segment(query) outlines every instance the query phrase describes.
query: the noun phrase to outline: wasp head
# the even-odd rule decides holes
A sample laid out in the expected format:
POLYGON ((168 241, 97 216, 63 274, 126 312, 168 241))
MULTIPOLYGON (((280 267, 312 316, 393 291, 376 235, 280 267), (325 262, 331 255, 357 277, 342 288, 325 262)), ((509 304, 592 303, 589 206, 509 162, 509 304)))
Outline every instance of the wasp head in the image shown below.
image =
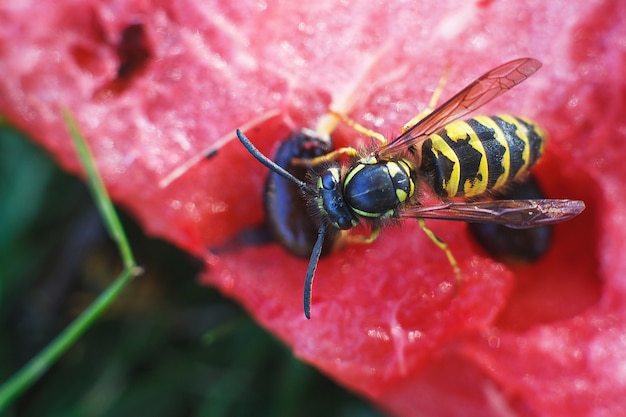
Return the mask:
POLYGON ((338 229, 345 230, 355 227, 359 222, 351 209, 346 203, 344 199, 340 170, 337 166, 322 170, 317 179, 317 196, 315 197, 317 206, 323 215, 332 225, 338 229))

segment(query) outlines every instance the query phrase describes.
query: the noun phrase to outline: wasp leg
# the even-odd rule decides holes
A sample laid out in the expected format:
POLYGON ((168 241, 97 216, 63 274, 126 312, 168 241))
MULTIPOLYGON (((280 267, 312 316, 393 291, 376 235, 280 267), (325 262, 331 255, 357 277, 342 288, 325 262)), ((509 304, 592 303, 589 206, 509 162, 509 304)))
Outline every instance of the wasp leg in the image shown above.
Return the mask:
POLYGON ((387 145, 387 139, 380 133, 367 128, 359 124, 355 121, 344 114, 331 109, 329 109, 329 113, 337 117, 344 123, 356 131, 380 142, 381 145, 387 145))
POLYGON ((346 241, 350 243, 364 244, 368 244, 374 242, 379 236, 381 231, 381 227, 375 227, 371 229, 371 230, 369 235, 355 235, 357 236, 351 234, 345 237, 346 241))
POLYGON ((321 156, 314 158, 293 158, 291 162, 293 165, 298 166, 313 167, 323 163, 334 161, 343 155, 347 155, 351 157, 355 157, 359 156, 359 152, 355 148, 349 147, 344 147, 331 152, 321 156))
POLYGON ((425 234, 429 237, 431 241, 441 249, 445 254, 453 270, 455 275, 457 291, 460 286, 462 279, 462 274, 459 266, 452 252, 446 243, 440 238, 431 230, 427 227, 424 219, 418 218, 420 219, 416 219, 420 227, 425 234))
POLYGON ((428 115, 435 109, 438 101, 445 86, 451 65, 447 65, 444 69, 443 73, 432 95, 427 107, 421 112, 415 116, 404 125, 402 129, 402 133, 403 133, 411 128, 428 115))

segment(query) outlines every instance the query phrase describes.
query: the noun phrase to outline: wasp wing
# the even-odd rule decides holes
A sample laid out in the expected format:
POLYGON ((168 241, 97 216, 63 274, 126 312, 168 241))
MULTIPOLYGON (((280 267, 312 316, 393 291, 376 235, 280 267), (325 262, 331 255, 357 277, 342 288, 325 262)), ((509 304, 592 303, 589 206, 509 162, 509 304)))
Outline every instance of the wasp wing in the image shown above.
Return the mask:
POLYGON ((459 203, 453 202, 432 206, 413 206, 403 209, 398 216, 402 218, 422 218, 461 221, 479 223, 490 223, 499 224, 516 229, 521 229, 558 223, 575 217, 585 209, 584 201, 574 200, 552 199, 536 199, 534 200, 500 200, 476 202, 465 202, 459 203))
POLYGON ((520 58, 508 62, 486 73, 467 86, 387 145, 381 147, 376 153, 381 158, 389 158, 425 140, 430 135, 449 123, 462 117, 484 105, 528 78, 541 67, 541 62, 532 58, 520 58))

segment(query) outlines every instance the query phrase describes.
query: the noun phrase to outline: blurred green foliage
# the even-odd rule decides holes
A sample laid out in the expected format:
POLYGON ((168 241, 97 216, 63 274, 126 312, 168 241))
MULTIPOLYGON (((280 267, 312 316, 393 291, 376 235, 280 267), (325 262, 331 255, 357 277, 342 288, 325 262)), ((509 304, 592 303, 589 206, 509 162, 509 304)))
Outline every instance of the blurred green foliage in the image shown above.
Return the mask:
MULTIPOLYGON (((194 279, 201 269, 200 263, 168 244, 145 237, 129 217, 120 212, 139 265, 146 269, 146 274, 134 281, 109 310, 32 389, 26 392, 4 416, 126 416, 147 415, 155 417, 182 416, 379 416, 373 408, 293 357, 285 347, 259 327, 237 306, 211 289, 199 286, 194 279)), ((122 268, 115 246, 108 238, 85 186, 76 178, 61 171, 46 154, 9 126, 0 123, 0 384, 55 336, 109 284, 122 268)))

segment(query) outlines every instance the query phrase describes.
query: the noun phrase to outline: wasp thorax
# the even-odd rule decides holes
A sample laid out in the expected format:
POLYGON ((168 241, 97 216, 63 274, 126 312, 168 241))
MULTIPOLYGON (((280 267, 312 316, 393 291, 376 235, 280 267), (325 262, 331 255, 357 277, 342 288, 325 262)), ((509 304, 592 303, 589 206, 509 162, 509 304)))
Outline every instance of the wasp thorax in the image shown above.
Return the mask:
POLYGON ((318 194, 316 198, 318 207, 327 218, 332 225, 339 229, 346 230, 358 225, 358 220, 351 210, 344 201, 343 190, 341 183, 340 172, 339 168, 329 168, 321 172, 318 178, 317 185, 318 194))
POLYGON ((356 164, 347 172, 344 186, 345 200, 355 213, 361 216, 372 218, 378 218, 393 217, 400 205, 412 197, 415 191, 414 170, 411 164, 405 160, 388 161, 371 164, 360 162, 356 164))

